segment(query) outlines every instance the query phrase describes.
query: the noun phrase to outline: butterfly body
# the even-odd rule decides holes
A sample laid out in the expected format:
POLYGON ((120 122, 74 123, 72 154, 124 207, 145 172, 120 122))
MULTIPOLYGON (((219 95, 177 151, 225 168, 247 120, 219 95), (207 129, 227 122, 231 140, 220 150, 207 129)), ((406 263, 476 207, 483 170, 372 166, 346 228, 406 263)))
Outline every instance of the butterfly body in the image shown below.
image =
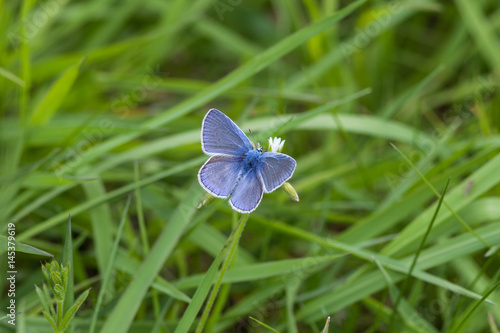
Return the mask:
POLYGON ((262 147, 254 148, 250 141, 243 132, 231 119, 221 112, 215 109, 210 109, 204 119, 202 125, 201 137, 202 149, 205 154, 211 156, 201 168, 198 174, 200 185, 213 196, 221 198, 228 198, 232 208, 241 213, 249 213, 256 209, 260 202, 264 192, 269 193, 276 189, 292 176, 296 166, 295 160, 287 155, 275 152, 263 152, 262 147))
POLYGON ((254 149, 246 153, 243 159, 242 164, 243 171, 247 172, 253 169, 257 170, 255 171, 260 171, 260 167, 262 167, 261 163, 262 161, 262 149, 257 148, 259 149, 254 149))

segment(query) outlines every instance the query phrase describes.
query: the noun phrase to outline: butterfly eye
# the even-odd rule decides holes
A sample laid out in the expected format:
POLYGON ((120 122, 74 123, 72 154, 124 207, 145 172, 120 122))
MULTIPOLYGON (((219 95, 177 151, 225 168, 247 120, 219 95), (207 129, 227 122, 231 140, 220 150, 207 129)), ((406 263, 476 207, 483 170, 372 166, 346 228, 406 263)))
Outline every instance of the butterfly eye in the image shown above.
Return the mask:
POLYGON ((257 149, 258 152, 261 153, 263 152, 263 149, 260 145, 257 149))

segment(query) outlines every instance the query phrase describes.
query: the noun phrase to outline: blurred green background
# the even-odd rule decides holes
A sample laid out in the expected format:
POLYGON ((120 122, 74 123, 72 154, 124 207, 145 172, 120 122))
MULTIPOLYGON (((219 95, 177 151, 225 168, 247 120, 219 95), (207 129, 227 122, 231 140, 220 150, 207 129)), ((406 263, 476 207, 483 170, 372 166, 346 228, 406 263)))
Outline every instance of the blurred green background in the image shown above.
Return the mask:
POLYGON ((0 0, 0 222, 1 268, 0 332, 52 332, 33 285, 44 281, 39 261, 52 260, 19 245, 16 257, 16 326, 8 324, 7 254, 5 250, 8 223, 15 223, 15 240, 52 254, 62 261, 69 215, 71 219, 75 295, 92 287, 88 298, 76 315, 72 330, 114 332, 269 332, 321 332, 330 315, 329 332, 499 332, 500 310, 490 302, 500 302, 500 292, 495 289, 500 277, 498 246, 500 239, 500 95, 500 7, 497 0, 433 0, 287 1, 202 0, 114 0, 0 0), (217 199, 207 207, 197 208, 204 194, 195 177, 205 159, 199 142, 202 117, 211 107, 223 111, 264 146, 271 135, 287 140, 283 151, 297 160, 297 168, 291 181, 301 200, 294 203, 282 189, 265 195, 258 209, 242 221, 225 200, 217 199), (230 236, 232 230, 243 230, 240 239, 230 236), (449 179, 449 185, 442 204, 438 202, 449 179))

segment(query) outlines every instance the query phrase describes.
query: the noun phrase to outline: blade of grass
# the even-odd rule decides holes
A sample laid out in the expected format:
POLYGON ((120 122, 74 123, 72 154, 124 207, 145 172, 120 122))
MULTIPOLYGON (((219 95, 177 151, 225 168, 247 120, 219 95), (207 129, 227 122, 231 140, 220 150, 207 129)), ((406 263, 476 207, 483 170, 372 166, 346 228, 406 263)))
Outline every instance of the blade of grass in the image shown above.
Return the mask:
POLYGON ((196 330, 197 333, 201 333, 207 320, 220 288, 222 281, 236 251, 240 238, 248 220, 250 214, 244 214, 236 226, 236 231, 232 240, 229 246, 229 251, 224 261, 216 282, 208 299, 196 330))
MULTIPOLYGON (((338 240, 347 243, 355 243, 366 240, 381 234, 405 219, 409 217, 417 216, 417 225, 410 227, 412 231, 409 236, 416 232, 420 232, 425 229, 433 213, 433 208, 428 209, 422 213, 419 209, 435 195, 427 189, 427 186, 421 186, 409 193, 401 200, 381 210, 377 210, 338 236, 338 240)), ((451 174, 458 178, 464 178, 468 176, 467 180, 463 182, 448 194, 448 200, 453 203, 454 207, 461 207, 467 220, 476 220, 477 215, 470 215, 466 213, 465 207, 469 207, 481 195, 487 192, 492 185, 489 181, 491 173, 495 166, 490 164, 490 170, 478 171, 494 157, 489 153, 480 153, 469 161, 456 168, 451 169, 448 174, 439 177, 440 181, 435 184, 438 186, 444 186, 448 175, 451 174), (474 189, 478 191, 471 193, 473 197, 463 195, 466 185, 472 178, 476 181, 474 189)), ((448 233, 448 230, 456 230, 458 226, 455 221, 451 222, 452 214, 447 214, 447 211, 441 211, 446 216, 439 215, 436 224, 435 229, 440 229, 440 233, 448 233)), ((401 249, 407 249, 402 246, 401 249)))
MULTIPOLYGON (((64 312, 66 313, 72 305, 74 300, 74 272, 73 249, 72 233, 71 222, 71 215, 69 215, 67 224, 66 231, 64 246, 62 256, 62 265, 69 265, 68 280, 67 287, 64 300, 64 312)), ((69 328, 69 332, 73 332, 73 327, 72 324, 69 328)))
POLYGON ((481 2, 464 0, 455 0, 455 3, 463 20, 463 22, 476 41, 476 45, 485 58, 490 64, 492 70, 500 70, 500 59, 498 56, 500 53, 500 45, 493 29, 491 26, 491 22, 483 15, 481 7, 481 2))
POLYGON ((14 74, 4 68, 0 67, 0 75, 14 83, 20 86, 20 87, 24 87, 25 85, 24 81, 20 78, 14 74))
MULTIPOLYGON (((402 153, 393 143, 390 143, 393 148, 400 154, 407 164, 411 166, 418 174, 427 185, 438 198, 442 197, 434 187, 407 156, 402 153)), ((484 244, 487 249, 491 246, 483 240, 456 212, 447 201, 443 201, 443 203, 449 211, 469 232, 480 240, 484 244)), ((409 242, 409 239, 404 235, 400 233, 398 237, 386 247, 385 252, 387 254, 393 254, 395 250, 395 244, 398 244, 399 239, 404 240, 405 244, 409 242)), ((476 172, 477 173, 483 171, 489 167, 493 164, 500 163, 500 155, 496 155, 498 156, 476 172)), ((418 233, 413 233, 412 240, 419 236, 423 232, 421 231, 418 233)), ((489 180, 490 186, 493 186, 492 182, 493 181, 489 180)), ((403 232, 408 231, 407 227, 403 232)), ((452 192, 456 195, 457 191, 452 192)))
MULTIPOLYGON (((479 300, 481 296, 456 285, 451 285, 448 281, 437 278, 421 271, 444 263, 479 250, 485 247, 475 237, 469 234, 465 234, 453 238, 422 252, 418 268, 413 271, 414 276, 445 289, 465 295, 479 300)), ((383 277, 376 272, 370 272, 365 274, 355 282, 321 296, 313 301, 306 303, 304 307, 300 309, 297 318, 308 321, 318 320, 323 310, 333 312, 364 297, 377 292, 384 287, 383 277)), ((265 223, 259 219, 254 219, 265 226, 286 234, 313 241, 326 248, 330 248, 350 253, 368 261, 373 254, 387 268, 403 273, 394 277, 395 282, 401 280, 408 271, 413 257, 405 258, 401 266, 392 259, 375 253, 357 248, 346 244, 323 239, 304 230, 281 223, 266 220, 265 223)), ((483 237, 493 243, 500 241, 500 230, 496 229, 494 224, 476 231, 483 237)))
POLYGON ((139 227, 142 246, 143 254, 145 257, 149 251, 149 245, 146 228, 145 226, 142 202, 140 191, 140 187, 138 186, 139 176, 139 165, 137 159, 134 163, 134 175, 135 189, 136 207, 139 227))
MULTIPOLYGON (((114 268, 128 274, 133 275, 139 270, 141 265, 141 261, 136 258, 132 257, 127 253, 123 250, 119 250, 116 255, 114 262, 114 268)), ((159 276, 152 284, 153 288, 154 288, 160 292, 170 296, 175 299, 179 300, 188 304, 191 300, 189 297, 163 278, 159 276)))
POLYGON ((330 316, 328 316, 324 327, 322 331, 322 333, 327 333, 329 332, 330 316))
MULTIPOLYGON (((365 0, 358 0, 339 11, 334 15, 318 21, 307 27, 300 30, 259 54, 243 65, 199 93, 164 112, 144 124, 143 127, 151 129, 160 127, 178 118, 203 105, 262 70, 294 49, 308 40, 315 35, 330 27, 351 13, 367 1, 365 0)), ((108 151, 129 141, 139 136, 139 133, 131 133, 114 137, 96 146, 92 149, 84 152, 78 162, 73 167, 78 168, 98 158, 108 151)), ((89 172, 84 168, 79 173, 89 172)))
POLYGON ((197 315, 210 291, 212 284, 216 277, 220 265, 224 259, 227 251, 237 232, 239 230, 244 218, 248 219, 248 214, 242 216, 239 222, 232 231, 223 247, 212 263, 202 280, 199 284, 192 298, 191 302, 184 313, 174 333, 187 333, 193 324, 197 315))
MULTIPOLYGON (((53 254, 47 252, 39 249, 27 244, 21 243, 15 240, 12 242, 15 243, 16 252, 23 252, 23 253, 39 255, 45 256, 54 257, 53 254)), ((9 242, 8 237, 1 235, 0 236, 0 253, 7 251, 8 245, 9 247, 9 242)))
MULTIPOLYGON (((165 226, 138 272, 128 286, 104 324, 101 332, 126 332, 129 328, 148 288, 154 280, 162 266, 169 257, 195 212, 198 204, 201 200, 204 193, 196 181, 186 193, 183 199, 170 219, 169 223, 165 226)), ((134 189, 136 184, 131 184, 134 189)))
POLYGON ((278 333, 280 332, 274 329, 268 325, 258 320, 257 319, 250 316, 249 315, 249 319, 253 321, 259 325, 274 333, 278 333))
POLYGON ((451 176, 450 176, 441 195, 437 206, 434 214, 423 237, 412 262, 409 270, 404 280, 401 290, 395 302, 394 306, 394 310, 391 316, 389 323, 388 331, 390 331, 391 326, 395 315, 398 311, 398 306, 401 299, 402 294, 406 293, 408 287, 408 283, 418 260, 418 258, 422 250, 425 246, 425 243, 435 221, 439 211, 451 179, 451 176))
POLYGON ((46 94, 32 112, 30 120, 30 125, 42 125, 50 121, 60 106, 64 99, 71 89, 78 75, 80 68, 86 57, 83 57, 80 61, 66 70, 49 89, 46 94))
MULTIPOLYGON (((292 274, 300 274, 303 270, 312 268, 317 266, 345 256, 344 253, 319 256, 315 256, 293 259, 287 259, 251 264, 241 264, 229 270, 223 279, 223 283, 234 283, 254 281, 265 279, 276 276, 286 276, 292 274)), ((203 278, 203 274, 199 274, 197 275, 192 275, 188 277, 180 279, 173 284, 180 289, 187 289, 196 287, 203 278)))
POLYGON ((459 323, 454 325, 450 331, 451 332, 460 332, 463 330, 462 326, 467 322, 470 317, 474 312, 487 298, 499 285, 500 287, 500 281, 499 281, 493 285, 483 296, 480 300, 476 301, 475 303, 469 311, 464 315, 459 323))
MULTIPOLYGON (((24 83, 22 89, 20 105, 20 124, 26 124, 28 109, 29 97, 31 86, 31 65, 30 61, 31 55, 31 49, 29 41, 26 37, 21 38, 20 52, 21 60, 21 78, 24 83)), ((27 31, 30 20, 28 19, 28 15, 36 2, 33 0, 24 0, 21 9, 21 23, 20 30, 21 36, 28 36, 27 31)))
MULTIPOLYGON (((333 101, 300 114, 290 115, 283 116, 279 118, 274 117, 265 117, 246 122, 243 124, 242 128, 250 128, 254 131, 259 131, 259 136, 267 138, 279 129, 281 134, 285 133, 290 130, 297 128, 308 119, 314 120, 317 115, 330 111, 340 105, 357 99, 370 93, 370 89, 364 89, 360 91, 346 96, 338 100, 333 101), (288 122, 283 126, 283 122, 288 122)), ((199 141, 199 130, 192 130, 164 137, 150 142, 139 147, 130 149, 124 152, 111 157, 93 167, 93 172, 102 172, 127 161, 143 158, 154 154, 199 141)), ((369 122, 373 120, 371 125, 377 125, 376 117, 369 119, 365 116, 353 116, 357 119, 352 119, 350 115, 339 115, 341 120, 345 118, 348 123, 346 126, 348 130, 354 127, 360 131, 366 133, 370 133, 377 132, 378 127, 372 127, 364 126, 365 122, 369 122)), ((390 122, 390 125, 398 126, 399 124, 390 122)), ((377 122, 381 126, 382 122, 377 122)), ((381 133, 386 133, 386 130, 381 133)))
MULTIPOLYGON (((333 312, 337 311, 361 299, 379 291, 385 287, 384 279, 377 270, 377 272, 368 272, 354 282, 338 288, 304 304, 297 314, 297 318, 310 322, 321 319, 321 315, 322 311, 333 312)), ((481 249, 484 249, 484 245, 475 237, 468 233, 450 239, 423 251, 420 257, 421 259, 418 266, 418 270, 414 270, 414 274, 420 269, 424 270, 441 265, 454 259, 471 254, 481 249)), ((500 231, 496 225, 491 225, 477 230, 479 235, 492 243, 496 242, 500 242, 500 231)), ((399 281, 404 278, 403 274, 407 272, 412 258, 405 258, 406 268, 400 275, 394 275, 393 278, 395 282, 399 281)), ((437 284, 437 286, 456 292, 455 287, 451 290, 448 281, 437 284)), ((387 257, 381 259, 380 255, 372 253, 383 264, 387 257)), ((390 267, 386 264, 384 267, 394 269, 394 266, 390 267)), ((481 297, 474 296, 471 298, 480 299, 481 297)), ((427 282, 433 281, 424 277, 427 282)), ((350 250, 359 251, 356 248, 350 250)), ((300 234, 304 234, 303 230, 300 234)))
POLYGON ((105 293, 107 292, 107 284, 111 281, 112 273, 113 263, 116 257, 117 252, 122 233, 125 223, 131 199, 131 196, 129 195, 124 209, 122 213, 122 217, 120 222, 118 228, 113 244, 110 250, 109 260, 107 264, 106 268, 104 272, 100 290, 91 321, 89 332, 93 333, 95 330, 101 305, 103 301, 105 293))
POLYGON ((163 319, 164 319, 169 309, 173 302, 173 301, 172 297, 165 302, 165 303, 162 309, 161 310, 160 314, 156 320, 155 324, 156 325, 152 328, 151 333, 159 333, 164 331, 162 330, 161 332, 160 330, 162 326, 163 319))
POLYGON ((488 314, 488 321, 489 327, 491 331, 491 333, 500 333, 500 331, 497 326, 495 322, 495 320, 494 316, 491 312, 489 313, 488 314))
POLYGON ((300 286, 301 280, 303 280, 303 276, 302 275, 294 277, 295 279, 288 277, 286 280, 285 294, 286 296, 285 304, 286 308, 286 319, 287 331, 291 333, 298 333, 297 322, 294 313, 294 305, 297 293, 300 286))
MULTIPOLYGON (((90 217, 92 228, 92 236, 95 247, 95 255, 97 262, 99 271, 102 275, 108 265, 110 250, 112 246, 113 232, 113 227, 111 214, 108 202, 105 201, 101 204, 95 206, 88 210, 90 217)), ((82 184, 83 189, 87 198, 91 200, 94 198, 104 197, 107 195, 104 183, 101 179, 96 179, 98 180, 86 182, 82 184)))
POLYGON ((433 79, 445 69, 444 65, 440 65, 433 71, 423 79, 419 82, 398 96, 392 103, 388 104, 386 108, 381 111, 381 115, 383 119, 388 119, 392 117, 396 112, 402 108, 405 103, 408 103, 418 95, 424 88, 428 86, 433 79))
MULTIPOLYGON (((136 183, 131 183, 115 190, 111 191, 100 197, 91 199, 83 203, 73 207, 71 209, 58 214, 36 225, 18 235, 18 240, 26 240, 64 221, 64 220, 69 213, 73 213, 73 216, 88 210, 90 208, 120 196, 134 190, 136 187, 136 183)), ((159 180, 183 171, 192 167, 201 165, 206 158, 204 155, 191 160, 166 170, 164 170, 147 178, 141 180, 137 185, 141 187, 155 182, 159 180)))
POLYGON ((397 310, 400 314, 403 321, 407 328, 419 333, 427 333, 431 332, 436 333, 439 331, 434 327, 417 312, 405 299, 401 299, 402 293, 398 290, 390 276, 381 263, 374 257, 372 258, 383 275, 387 282, 391 299, 394 304, 401 302, 401 309, 398 311, 395 305, 388 320, 388 326, 386 331, 391 333, 391 329, 394 324, 395 314, 397 310))

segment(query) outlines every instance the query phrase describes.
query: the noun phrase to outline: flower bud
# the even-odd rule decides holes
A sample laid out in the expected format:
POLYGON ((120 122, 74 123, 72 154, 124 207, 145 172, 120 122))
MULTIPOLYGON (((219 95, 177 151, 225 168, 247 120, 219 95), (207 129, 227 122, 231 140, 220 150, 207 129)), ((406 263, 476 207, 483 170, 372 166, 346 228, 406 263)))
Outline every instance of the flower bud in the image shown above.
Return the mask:
POLYGON ((203 197, 203 198, 199 204, 198 203, 197 209, 200 209, 201 207, 209 205, 209 204, 215 200, 215 197, 208 193, 203 197))
POLYGON ((290 183, 286 182, 283 185, 283 187, 284 191, 288 194, 290 198, 298 202, 299 201, 299 197, 296 191, 292 185, 290 183))

